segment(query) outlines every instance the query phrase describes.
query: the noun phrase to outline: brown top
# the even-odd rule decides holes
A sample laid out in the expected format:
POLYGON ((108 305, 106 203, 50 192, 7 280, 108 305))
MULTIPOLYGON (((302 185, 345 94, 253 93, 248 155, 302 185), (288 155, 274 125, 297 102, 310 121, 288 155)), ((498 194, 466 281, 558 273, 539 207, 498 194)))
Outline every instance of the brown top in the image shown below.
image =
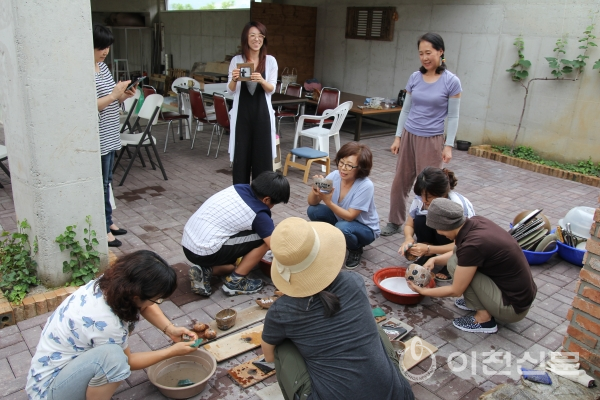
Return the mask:
POLYGON ((502 292, 503 301, 505 305, 512 305, 516 313, 521 313, 530 307, 537 293, 537 287, 532 277, 529 265, 523 253, 516 240, 507 232, 493 222, 481 216, 475 216, 467 220, 456 237, 456 253, 459 266, 469 267, 476 266, 480 272, 491 278, 502 292))

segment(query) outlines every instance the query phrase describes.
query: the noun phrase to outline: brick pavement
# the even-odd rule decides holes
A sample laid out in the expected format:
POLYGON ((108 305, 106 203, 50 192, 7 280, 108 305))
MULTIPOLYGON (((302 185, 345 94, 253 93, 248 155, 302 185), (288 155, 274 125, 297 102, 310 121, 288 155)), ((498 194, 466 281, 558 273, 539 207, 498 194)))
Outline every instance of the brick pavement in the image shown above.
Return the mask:
MULTIPOLYGON (((426 299, 416 306, 402 306, 386 301, 372 282, 372 274, 382 267, 404 264, 396 252, 404 237, 400 234, 390 237, 381 237, 365 249, 362 265, 355 271, 363 275, 372 305, 379 305, 390 314, 416 327, 414 333, 438 347, 435 372, 427 381, 412 384, 417 399, 474 399, 495 385, 516 379, 516 357, 558 349, 567 328, 566 313, 569 308, 580 269, 554 256, 547 264, 530 267, 539 289, 538 294, 528 317, 519 323, 502 326, 496 335, 468 334, 452 327, 450 319, 467 313, 454 307, 452 299, 426 299), (468 367, 461 371, 449 367, 447 359, 454 352, 464 352, 468 367), (483 352, 496 353, 493 362, 484 361, 483 352), (507 351, 513 355, 512 363, 501 357, 507 351)), ((173 298, 162 305, 166 315, 178 324, 187 324, 192 319, 209 320, 220 309, 233 306, 242 309, 252 304, 253 299, 273 292, 270 284, 258 295, 228 298, 218 290, 220 283, 214 282, 215 294, 207 299, 189 293, 185 276, 186 260, 179 245, 183 227, 188 218, 209 196, 231 184, 227 145, 228 136, 224 137, 219 157, 214 159, 214 145, 210 157, 206 156, 209 131, 198 135, 194 151, 189 149, 190 141, 170 143, 167 154, 160 152, 169 180, 164 182, 159 172, 135 164, 123 187, 114 187, 118 207, 114 212, 114 220, 131 233, 121 238, 125 245, 114 251, 118 255, 141 249, 150 249, 159 253, 178 268, 180 288, 173 298)), ((506 227, 521 210, 541 207, 554 225, 574 205, 596 206, 597 188, 538 174, 456 151, 450 165, 459 178, 457 190, 471 200, 477 213, 506 227)), ((41 330, 48 315, 43 315, 0 330, 0 391, 4 399, 24 399, 25 376, 41 330)), ((389 194, 396 158, 389 151, 392 137, 364 139, 374 152, 375 162, 371 177, 375 184, 376 203, 382 225, 386 223, 389 206, 389 194)), ((227 369, 258 354, 259 349, 220 364, 207 389, 194 399, 257 399, 256 391, 275 381, 275 377, 247 389, 240 389, 226 374, 227 369)), ((275 223, 291 216, 306 218, 306 197, 310 187, 303 184, 301 171, 291 169, 288 178, 293 189, 290 203, 273 208, 275 223)), ((114 398, 122 400, 135 398, 154 399, 165 398, 148 382, 145 371, 135 371, 119 388, 114 398)), ((147 351, 169 345, 163 334, 145 321, 141 321, 130 339, 131 351, 147 351)), ((16 223, 9 181, 0 173, 0 182, 6 186, 0 190, 0 226, 14 231, 16 223)), ((293 138, 290 125, 285 125, 281 143, 284 159, 293 138)), ((410 371, 415 374, 424 373, 433 361, 426 360, 410 371)), ((164 143, 165 126, 155 128, 159 150, 164 143)), ((342 143, 351 140, 351 135, 342 133, 342 143)), ((530 361, 522 365, 534 366, 530 361)), ((0 141, 4 138, 0 128, 0 141)))

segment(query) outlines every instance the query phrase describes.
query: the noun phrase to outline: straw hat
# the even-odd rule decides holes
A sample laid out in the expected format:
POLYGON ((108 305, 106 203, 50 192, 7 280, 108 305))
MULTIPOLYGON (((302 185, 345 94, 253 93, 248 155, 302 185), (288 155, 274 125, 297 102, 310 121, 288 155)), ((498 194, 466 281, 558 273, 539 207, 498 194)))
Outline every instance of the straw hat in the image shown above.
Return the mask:
POLYGON ((271 249, 274 257, 271 267, 271 277, 276 287, 285 294, 292 297, 306 297, 314 295, 329 286, 338 275, 342 267, 346 250, 345 238, 341 231, 334 226, 323 222, 311 222, 295 217, 290 217, 281 222, 275 229, 271 237, 271 249))

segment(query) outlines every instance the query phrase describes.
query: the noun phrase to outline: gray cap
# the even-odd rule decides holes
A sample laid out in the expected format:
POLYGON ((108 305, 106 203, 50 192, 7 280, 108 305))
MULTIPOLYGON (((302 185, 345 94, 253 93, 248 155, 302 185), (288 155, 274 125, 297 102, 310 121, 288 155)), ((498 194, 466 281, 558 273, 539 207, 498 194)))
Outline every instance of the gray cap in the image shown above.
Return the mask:
POLYGON ((466 219, 464 215, 462 206, 446 198, 437 198, 432 201, 429 207, 426 219, 426 225, 431 228, 444 231, 450 231, 460 227, 465 223, 466 219))

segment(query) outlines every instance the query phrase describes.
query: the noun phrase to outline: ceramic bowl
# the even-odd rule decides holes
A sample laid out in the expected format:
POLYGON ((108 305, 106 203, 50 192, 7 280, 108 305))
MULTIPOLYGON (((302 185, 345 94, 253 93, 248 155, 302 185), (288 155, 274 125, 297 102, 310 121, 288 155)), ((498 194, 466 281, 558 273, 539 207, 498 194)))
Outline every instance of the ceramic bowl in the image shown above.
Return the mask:
POLYGON ((410 264, 406 271, 406 279, 411 281, 420 287, 426 287, 432 279, 432 275, 430 271, 426 268, 420 265, 416 264, 410 264))
POLYGON ((456 142, 456 149, 459 150, 464 151, 468 151, 471 145, 471 142, 468 141, 458 140, 456 142))
POLYGON ((217 325, 218 329, 223 330, 227 330, 234 326, 235 324, 237 313, 234 309, 223 309, 217 313, 215 318, 217 325))
MULTIPOLYGON (((379 284, 386 278, 401 277, 405 277, 406 271, 406 267, 387 267, 376 272, 373 277, 373 280, 376 285, 381 291, 384 298, 395 303, 407 305, 417 304, 425 297, 419 294, 401 294, 390 291, 379 284)), ((435 281, 433 278, 427 286, 431 288, 435 287, 435 281)))
POLYGON ((198 395, 204 390, 207 385, 208 381, 216 372, 217 362, 213 355, 202 349, 198 350, 190 354, 183 356, 178 356, 167 359, 151 366, 147 370, 148 379, 156 386, 164 396, 174 399, 186 399, 198 395), (207 376, 192 385, 183 387, 169 386, 165 386, 157 382, 165 375, 180 368, 195 364, 201 364, 200 368, 207 376))

